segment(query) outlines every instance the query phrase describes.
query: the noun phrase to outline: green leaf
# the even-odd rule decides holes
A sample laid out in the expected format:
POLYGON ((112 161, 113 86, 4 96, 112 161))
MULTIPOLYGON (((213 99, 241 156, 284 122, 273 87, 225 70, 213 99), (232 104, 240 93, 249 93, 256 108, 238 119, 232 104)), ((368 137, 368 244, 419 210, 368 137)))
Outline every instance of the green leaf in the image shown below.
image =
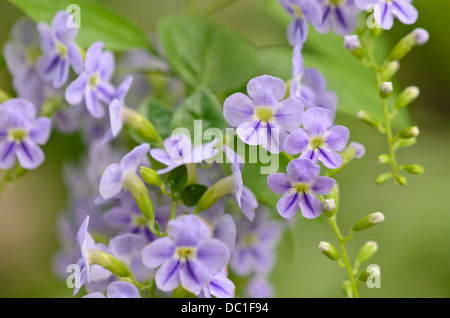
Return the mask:
POLYGON ((177 14, 165 17, 159 21, 157 29, 159 37, 169 61, 175 70, 186 83, 192 87, 207 86, 214 92, 223 92, 235 90, 246 84, 258 71, 259 66, 257 58, 257 51, 255 47, 237 32, 228 27, 204 18, 177 14))
POLYGON ((191 207, 196 205, 201 197, 205 192, 207 189, 207 187, 203 185, 197 184, 193 184, 188 186, 180 193, 180 194, 183 201, 186 206, 191 207))
POLYGON ((194 136, 194 120, 201 120, 202 130, 203 131, 209 128, 217 128, 224 132, 226 127, 226 123, 224 119, 221 106, 213 95, 206 90, 201 89, 186 99, 182 104, 175 112, 172 119, 171 126, 172 130, 181 127, 189 129, 191 136, 194 136))
POLYGON ((66 10, 70 4, 75 4, 80 6, 80 18, 81 26, 76 41, 78 45, 87 48, 94 42, 100 40, 105 43, 105 48, 116 51, 123 51, 135 48, 151 49, 149 41, 145 33, 133 22, 124 17, 119 13, 101 4, 95 3, 96 1, 82 0, 8 0, 13 4, 19 8, 33 20, 38 23, 43 22, 51 23, 54 15, 61 10, 66 10))
POLYGON ((149 98, 141 103, 141 104, 138 108, 138 112, 150 120, 162 138, 164 139, 171 135, 171 129, 170 124, 173 116, 173 112, 162 102, 158 100, 153 98, 149 98))
POLYGON ((186 184, 188 178, 188 174, 187 169, 185 165, 181 165, 170 172, 168 176, 167 181, 166 183, 169 189, 173 192, 181 192, 184 188, 186 184))

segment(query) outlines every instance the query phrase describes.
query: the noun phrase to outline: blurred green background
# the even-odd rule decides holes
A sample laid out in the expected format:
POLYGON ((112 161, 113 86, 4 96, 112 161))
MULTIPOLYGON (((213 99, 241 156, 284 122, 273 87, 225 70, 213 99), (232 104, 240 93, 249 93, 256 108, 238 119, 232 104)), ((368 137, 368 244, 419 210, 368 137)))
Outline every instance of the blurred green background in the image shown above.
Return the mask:
MULTIPOLYGON (((415 0, 414 4, 421 13, 416 25, 429 30, 431 38, 427 45, 416 49, 402 61, 398 82, 401 86, 416 85, 421 88, 421 96, 411 107, 413 121, 419 126, 421 133, 416 146, 399 151, 400 162, 421 164, 427 170, 423 176, 410 176, 406 187, 399 187, 389 183, 379 186, 373 184, 374 177, 386 170, 377 163, 378 155, 386 152, 386 138, 351 116, 338 114, 337 122, 350 128, 352 138, 366 145, 366 155, 337 176, 341 191, 339 225, 344 233, 357 219, 371 212, 382 211, 387 220, 381 225, 359 234, 348 245, 351 259, 366 240, 376 240, 379 244, 379 252, 370 260, 381 267, 381 289, 369 289, 364 285, 360 287, 361 297, 450 297, 450 214, 447 200, 450 196, 450 59, 449 24, 447 14, 450 10, 450 2, 446 0, 415 0)), ((66 194, 61 177, 62 162, 77 155, 71 144, 75 139, 55 134, 45 149, 47 159, 43 166, 30 173, 16 184, 8 186, 0 198, 0 297, 70 297, 71 291, 52 273, 52 256, 58 245, 55 235, 56 217, 65 207, 66 194)), ((278 247, 279 257, 272 278, 277 297, 342 297, 341 281, 348 278, 345 272, 318 252, 318 244, 321 240, 336 242, 331 230, 326 223, 301 219, 296 225, 291 238, 293 247, 286 235, 278 247)), ((213 15, 214 19, 231 26, 259 46, 286 44, 285 30, 266 13, 255 7, 252 0, 238 0, 232 5, 213 15)), ((134 0, 104 0, 104 4, 133 19, 150 34, 154 31, 158 19, 165 14, 182 10, 182 1, 134 0)), ((11 26, 23 14, 8 2, 1 0, 0 5, 0 44, 4 44, 8 38, 11 26)), ((382 36, 391 46, 414 27, 396 23, 393 30, 382 36)), ((11 91, 9 74, 4 69, 0 74, 0 89, 11 91)))

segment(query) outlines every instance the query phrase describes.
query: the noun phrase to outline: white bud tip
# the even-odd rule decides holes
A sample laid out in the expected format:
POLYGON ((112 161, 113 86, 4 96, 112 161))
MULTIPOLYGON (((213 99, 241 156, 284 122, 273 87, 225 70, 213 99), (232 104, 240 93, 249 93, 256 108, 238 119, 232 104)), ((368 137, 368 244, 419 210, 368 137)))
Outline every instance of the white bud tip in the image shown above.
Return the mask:
POLYGON ((319 248, 322 253, 323 253, 327 252, 330 248, 330 244, 327 242, 322 241, 322 242, 319 243, 319 248))
POLYGON ((392 82, 383 82, 381 86, 381 92, 385 94, 389 94, 392 93, 393 90, 393 86, 392 82))
POLYGON ((411 132, 416 138, 420 133, 419 128, 417 126, 413 126, 415 127, 412 127, 411 132))
POLYGON ((417 98, 420 94, 420 89, 416 86, 411 86, 407 88, 408 92, 412 97, 417 98))
POLYGON ((365 114, 365 112, 361 110, 361 112, 360 110, 357 114, 357 117, 360 119, 362 119, 366 117, 365 114))
POLYGON ((370 219, 373 224, 378 224, 383 222, 385 217, 384 218, 384 214, 380 212, 378 212, 371 214, 371 215, 370 219))
POLYGON ((429 32, 422 28, 418 28, 413 31, 418 45, 423 45, 428 42, 429 38, 429 32))
POLYGON ((378 277, 380 275, 380 271, 378 267, 376 266, 372 266, 374 267, 370 267, 368 270, 368 274, 369 273, 375 277, 378 277))
POLYGON ((370 247, 374 250, 375 253, 378 249, 378 243, 375 241, 369 241, 365 244, 370 247))
POLYGON ((325 200, 324 201, 323 208, 327 211, 331 212, 332 211, 336 208, 335 204, 334 199, 327 199, 325 200))
POLYGON ((357 35, 348 35, 344 37, 344 48, 346 48, 352 51, 360 47, 361 44, 357 35))

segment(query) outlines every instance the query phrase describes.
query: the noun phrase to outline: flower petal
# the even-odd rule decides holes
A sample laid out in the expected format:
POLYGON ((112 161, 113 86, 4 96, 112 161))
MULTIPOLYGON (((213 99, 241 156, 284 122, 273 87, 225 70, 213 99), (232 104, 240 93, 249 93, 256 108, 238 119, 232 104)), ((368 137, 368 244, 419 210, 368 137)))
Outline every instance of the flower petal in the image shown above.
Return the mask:
POLYGON ((110 284, 107 289, 107 297, 110 298, 139 298, 141 297, 137 287, 127 282, 119 281, 117 281, 110 284))
POLYGON ((235 295, 235 288, 236 290, 234 283, 229 279, 225 277, 221 277, 216 275, 214 275, 211 280, 208 286, 209 292, 214 296, 217 298, 233 298, 235 295))
POLYGON ((102 51, 104 44, 104 43, 100 41, 96 41, 98 42, 95 42, 90 46, 86 52, 85 63, 85 71, 89 74, 91 74, 98 70, 100 66, 100 63, 102 55, 102 51))
POLYGON ((224 215, 220 216, 216 222, 213 233, 213 237, 223 242, 228 248, 230 252, 234 250, 235 243, 236 239, 236 227, 235 223, 233 219, 228 213, 224 215))
POLYGON ((380 3, 374 7, 374 14, 375 20, 383 29, 388 30, 392 28, 394 21, 393 15, 391 11, 391 3, 383 2, 380 3))
POLYGON ((69 85, 65 91, 65 98, 68 103, 72 105, 76 105, 80 103, 81 103, 87 84, 87 77, 86 73, 82 73, 81 75, 70 84, 69 85))
POLYGON ((102 53, 102 54, 100 62, 99 70, 101 78, 105 81, 110 81, 114 72, 115 66, 115 61, 114 56, 111 51, 106 51, 102 53))
POLYGON ((205 269, 211 273, 215 273, 219 271, 225 267, 228 261, 230 256, 230 252, 226 245, 222 242, 217 239, 212 239, 205 242, 201 243, 198 247, 196 255, 196 261, 200 263, 205 269))
POLYGON ((289 176, 291 176, 291 180, 295 182, 310 182, 314 179, 319 176, 320 171, 320 167, 311 160, 307 159, 293 159, 288 165, 286 169, 289 176))
POLYGON ((309 143, 309 137, 307 133, 301 128, 298 128, 290 133, 286 138, 284 142, 284 148, 287 153, 291 155, 293 155, 301 153, 306 149, 309 143))
POLYGON ((342 151, 347 145, 349 138, 349 131, 346 127, 339 125, 331 127, 328 131, 328 134, 325 140, 327 147, 328 148, 335 151, 342 151))
POLYGON ((339 168, 342 164, 343 160, 340 154, 333 150, 330 150, 326 148, 321 148, 319 149, 318 150, 318 160, 320 160, 324 165, 326 167, 330 169, 335 169, 339 168))
POLYGON ((291 182, 289 176, 283 173, 276 173, 268 176, 267 181, 269 187, 271 191, 278 194, 282 194, 288 192, 291 188, 292 187, 291 182))
POLYGON ((411 4, 406 1, 393 0, 395 1, 392 1, 392 5, 391 12, 403 23, 408 25, 413 24, 417 21, 418 17, 418 13, 417 9, 411 4))
POLYGON ((54 71, 54 73, 52 77, 52 84, 54 88, 59 88, 63 86, 66 82, 68 78, 69 70, 69 66, 70 68, 69 62, 67 58, 61 58, 54 71))
POLYGON ((227 122, 232 126, 237 126, 243 122, 252 121, 254 113, 254 109, 252 101, 249 97, 241 93, 235 93, 226 99, 224 103, 223 114, 227 122))
POLYGON ((68 55, 70 63, 72 67, 72 68, 76 74, 80 74, 83 70, 83 59, 80 50, 76 44, 75 42, 70 42, 67 49, 68 49, 68 55))
POLYGON ((147 143, 145 143, 135 147, 134 149, 124 156, 120 162, 120 166, 124 169, 132 171, 136 171, 145 159, 150 149, 150 145, 147 143))
POLYGON ((28 134, 31 140, 38 144, 42 145, 46 143, 48 140, 50 135, 51 129, 51 119, 46 117, 41 117, 33 121, 31 128, 28 134))
POLYGON ((156 240, 151 243, 145 247, 142 251, 142 258, 143 264, 147 267, 152 269, 156 268, 160 266, 173 256, 175 251, 175 246, 173 242, 170 238, 165 237, 156 240))
POLYGON ((178 287, 180 283, 180 275, 181 263, 179 259, 171 259, 163 264, 156 273, 155 277, 155 281, 159 289, 166 292, 171 291, 178 287))
POLYGON ((66 10, 62 10, 57 12, 52 21, 52 28, 58 41, 63 42, 61 43, 67 44, 75 39, 78 33, 78 29, 74 23, 74 16, 70 14, 66 10))
POLYGON ((324 177, 319 177, 314 180, 311 184, 311 190, 315 193, 321 195, 326 195, 329 193, 336 183, 334 179, 327 177, 322 176, 324 177))
POLYGON ((115 163, 108 166, 105 170, 102 176, 99 187, 99 192, 102 198, 105 200, 112 198, 118 194, 119 194, 122 189, 122 182, 121 184, 122 179, 123 169, 116 163, 115 163))
POLYGON ((0 169, 2 169, 6 170, 11 168, 14 164, 16 160, 16 142, 2 141, 0 143, 0 169))
POLYGON ((204 288, 208 285, 211 279, 211 274, 203 265, 196 261, 192 260, 186 260, 186 263, 181 267, 180 272, 180 278, 182 286, 187 290, 195 295, 196 295, 204 288))
POLYGON ((270 123, 268 123, 265 128, 261 128, 262 142, 263 147, 271 153, 278 154, 283 150, 283 146, 285 139, 287 135, 286 131, 277 127, 270 123))
POLYGON ((117 99, 114 99, 109 106, 110 123, 111 127, 111 131, 114 137, 117 137, 122 129, 123 125, 123 123, 121 115, 121 110, 123 105, 121 101, 117 99))
POLYGON ((105 111, 104 107, 102 105, 92 89, 89 88, 85 90, 84 94, 86 106, 90 114, 95 118, 100 118, 104 117, 105 111))
POLYGON ((296 192, 294 193, 290 192, 292 193, 287 193, 283 195, 281 199, 277 201, 277 209, 280 215, 285 218, 291 218, 296 215, 299 209, 299 194, 296 192))
POLYGON ((44 154, 40 147, 35 144, 36 143, 29 141, 25 140, 18 144, 16 149, 16 153, 19 163, 23 168, 28 169, 34 169, 41 165, 45 159, 44 154))
POLYGON ((314 107, 316 108, 307 109, 303 115, 303 126, 305 130, 310 136, 315 135, 323 134, 331 127, 333 120, 332 116, 330 111, 319 107, 314 107))
POLYGON ((291 131, 301 126, 302 121, 302 117, 304 110, 304 106, 301 101, 295 98, 289 98, 279 103, 279 106, 275 109, 274 120, 275 125, 287 131, 291 131))
POLYGON ((300 206, 302 214, 305 218, 311 219, 316 218, 322 213, 323 209, 323 207, 322 203, 318 197, 314 194, 309 193, 305 193, 300 196, 300 206))
POLYGON ((245 216, 250 220, 253 220, 255 216, 255 210, 258 206, 258 202, 255 196, 251 190, 245 186, 243 188, 241 200, 241 205, 240 207, 245 216))
POLYGON ((141 250, 145 247, 148 241, 144 237, 140 235, 130 233, 126 233, 113 237, 109 242, 108 247, 111 252, 114 256, 130 265, 132 260, 135 256, 140 254, 141 250))
POLYGON ((248 95, 253 99, 253 104, 256 106, 275 106, 280 101, 284 98, 286 90, 285 84, 281 79, 267 75, 263 75, 250 80, 247 86, 248 95))
POLYGON ((266 128, 264 126, 261 122, 261 121, 256 120, 252 122, 244 122, 239 125, 236 130, 236 132, 240 139, 246 143, 250 145, 258 145, 262 143, 263 138, 263 134, 262 130, 266 128))
POLYGON ((209 225, 204 220, 197 216, 193 215, 183 215, 172 220, 168 223, 167 232, 171 238, 175 241, 175 246, 197 246, 201 241, 206 240, 211 238, 211 229, 209 225))

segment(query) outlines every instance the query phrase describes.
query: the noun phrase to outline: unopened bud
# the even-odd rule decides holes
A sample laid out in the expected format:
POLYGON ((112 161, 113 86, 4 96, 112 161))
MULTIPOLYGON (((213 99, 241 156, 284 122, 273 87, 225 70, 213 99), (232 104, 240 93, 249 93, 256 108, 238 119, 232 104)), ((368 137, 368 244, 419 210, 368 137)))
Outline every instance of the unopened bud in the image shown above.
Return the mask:
POLYGON ((331 218, 337 211, 339 204, 339 188, 337 182, 335 185, 328 194, 327 196, 326 194, 326 198, 324 201, 324 206, 323 204, 324 209, 323 212, 327 217, 331 218))
POLYGON ((121 114, 123 122, 127 124, 132 128, 143 138, 148 141, 161 141, 161 138, 152 123, 145 117, 134 110, 127 107, 121 107, 121 114))
POLYGON ((210 208, 221 198, 225 195, 229 193, 233 193, 235 190, 235 177, 232 175, 221 179, 218 181, 206 190, 206 191, 199 200, 194 212, 195 213, 201 212, 206 210, 210 208))
POLYGON ((327 242, 322 241, 322 242, 319 243, 319 248, 322 253, 330 259, 334 261, 338 261, 340 258, 339 252, 337 250, 334 246, 327 242))
POLYGON ((417 99, 417 98, 420 94, 420 91, 418 87, 414 86, 409 86, 401 93, 396 102, 395 107, 397 109, 401 109, 407 106, 417 99))
POLYGON ((420 132, 418 127, 417 126, 413 126, 413 127, 406 128, 402 130, 398 133, 398 137, 401 138, 405 139, 418 137, 418 136, 420 132))
POLYGON ((376 253, 378 249, 378 245, 377 242, 373 241, 367 241, 359 251, 357 258, 358 262, 361 263, 362 263, 368 260, 376 253))
POLYGON ((393 90, 393 86, 392 82, 383 82, 380 88, 380 93, 379 91, 380 96, 382 99, 386 99, 392 94, 393 90))
POLYGON ((360 60, 364 58, 364 51, 357 35, 348 35, 344 37, 344 48, 349 49, 354 56, 360 60))
POLYGON ((392 61, 385 67, 381 74, 383 80, 386 81, 390 80, 397 72, 398 71, 400 67, 400 63, 397 61, 392 61))
POLYGON ((146 183, 153 186, 157 186, 159 187, 164 184, 163 183, 163 182, 158 174, 155 170, 145 167, 140 167, 139 171, 141 176, 146 183))
POLYGON ((378 160, 380 164, 386 164, 390 162, 390 156, 387 154, 381 154, 380 156, 379 154, 378 160))
POLYGON ((115 275, 121 277, 130 277, 132 274, 128 267, 118 259, 110 254, 100 250, 94 249, 87 249, 88 260, 90 265, 98 265, 108 270, 115 275))
POLYGON ((399 175, 398 174, 395 178, 395 180, 398 185, 402 185, 403 186, 407 184, 407 178, 403 176, 399 175))
POLYGON ((361 272, 358 278, 361 282, 366 282, 369 278, 370 277, 374 278, 379 276, 380 275, 380 271, 378 267, 376 266, 370 266, 368 269, 361 272))
POLYGON ((408 147, 414 145, 417 141, 418 140, 414 137, 410 138, 401 138, 396 141, 394 145, 395 148, 403 148, 408 147))
POLYGON ((407 165, 401 165, 400 168, 401 169, 409 173, 413 174, 420 175, 424 173, 424 169, 422 166, 413 164, 409 164, 407 165))
POLYGON ((429 39, 429 35, 427 31, 421 28, 417 28, 407 35, 400 40, 390 53, 389 57, 389 61, 400 60, 411 51, 413 47, 418 46, 424 45, 429 39))
POLYGON ((348 147, 354 149, 355 151, 355 158, 358 159, 362 158, 364 156, 365 152, 365 146, 358 142, 351 142, 348 147))
POLYGON ((362 231, 370 228, 384 221, 384 215, 380 212, 375 212, 365 217, 360 220, 353 226, 352 230, 355 231, 362 231))
POLYGON ((364 122, 370 125, 378 128, 380 125, 379 121, 373 116, 366 111, 362 110, 358 112, 357 117, 364 122))
POLYGON ((375 178, 374 183, 378 185, 384 183, 389 180, 392 176, 392 173, 385 173, 383 174, 382 174, 375 178))
POLYGON ((336 207, 334 200, 335 199, 325 199, 323 204, 323 208, 327 211, 329 212, 333 211, 336 207))

